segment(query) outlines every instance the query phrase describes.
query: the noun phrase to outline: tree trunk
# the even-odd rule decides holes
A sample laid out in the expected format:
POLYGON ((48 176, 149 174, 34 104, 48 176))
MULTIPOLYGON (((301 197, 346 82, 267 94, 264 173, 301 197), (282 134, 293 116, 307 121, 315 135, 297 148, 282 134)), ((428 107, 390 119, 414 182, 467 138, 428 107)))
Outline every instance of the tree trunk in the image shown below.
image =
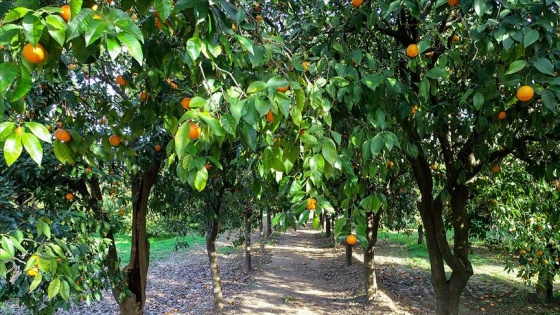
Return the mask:
POLYGON ((269 207, 267 210, 267 216, 266 221, 267 221, 266 225, 267 229, 266 234, 267 232, 267 238, 270 238, 272 234, 272 219, 271 210, 269 207))
POLYGON ((151 189, 157 177, 160 167, 160 159, 155 159, 149 169, 143 173, 131 176, 133 204, 132 223, 132 232, 130 263, 122 270, 127 276, 127 289, 134 295, 126 297, 119 302, 120 314, 143 314, 146 297, 146 292, 147 276, 149 265, 149 249, 150 245, 148 240, 146 228, 146 218, 149 198, 151 189))
POLYGON ((536 286, 536 293, 538 298, 544 301, 549 302, 553 301, 553 276, 547 270, 543 270, 539 272, 538 278, 538 282, 536 286))
POLYGON ((259 220, 260 226, 259 224, 259 229, 260 235, 259 233, 260 243, 260 252, 263 253, 264 253, 265 246, 264 245, 265 241, 264 236, 264 231, 263 216, 263 212, 262 207, 259 211, 259 220))
POLYGON ((252 270, 251 264, 251 223, 252 212, 251 208, 247 208, 244 212, 245 234, 245 272, 248 273, 252 270))
POLYGON ((375 247, 377 241, 379 225, 383 209, 379 209, 377 213, 369 212, 366 217, 367 221, 366 236, 368 240, 368 246, 364 250, 364 273, 366 296, 366 300, 368 303, 374 300, 377 293, 377 287, 375 265, 374 259, 375 247))
POLYGON ((328 214, 326 214, 325 217, 325 233, 327 238, 330 238, 331 236, 331 216, 328 214))
POLYGON ((218 263, 215 243, 218 233, 218 221, 217 216, 213 216, 209 223, 207 231, 206 242, 206 247, 210 265, 213 288, 214 306, 214 311, 220 313, 223 311, 223 307, 222 286, 220 276, 218 263))
POLYGON ((319 215, 319 224, 321 228, 322 229, 324 230, 325 229, 324 222, 325 224, 324 219, 324 211, 323 209, 319 215))
POLYGON ((418 226, 418 244, 423 244, 424 242, 424 235, 423 226, 424 225, 420 224, 418 226))
POLYGON ((352 245, 345 243, 345 250, 346 248, 345 255, 345 263, 346 267, 348 267, 352 265, 352 245))

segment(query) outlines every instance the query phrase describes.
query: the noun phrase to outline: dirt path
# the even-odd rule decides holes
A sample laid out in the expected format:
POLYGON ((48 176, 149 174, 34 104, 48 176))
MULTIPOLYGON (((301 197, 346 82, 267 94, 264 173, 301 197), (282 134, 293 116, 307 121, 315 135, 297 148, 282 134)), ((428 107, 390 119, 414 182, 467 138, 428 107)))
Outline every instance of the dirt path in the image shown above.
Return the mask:
POLYGON ((349 267, 344 267, 344 257, 339 250, 332 248, 322 233, 308 228, 304 228, 297 231, 290 231, 275 238, 274 244, 267 246, 267 261, 256 265, 257 268, 252 276, 253 284, 253 290, 241 297, 240 304, 232 313, 239 314, 295 314, 299 315, 314 314, 362 314, 367 307, 368 314, 410 314, 405 308, 398 305, 386 294, 382 290, 376 299, 374 305, 365 306, 360 302, 363 297, 362 270, 361 265, 355 264, 349 267))

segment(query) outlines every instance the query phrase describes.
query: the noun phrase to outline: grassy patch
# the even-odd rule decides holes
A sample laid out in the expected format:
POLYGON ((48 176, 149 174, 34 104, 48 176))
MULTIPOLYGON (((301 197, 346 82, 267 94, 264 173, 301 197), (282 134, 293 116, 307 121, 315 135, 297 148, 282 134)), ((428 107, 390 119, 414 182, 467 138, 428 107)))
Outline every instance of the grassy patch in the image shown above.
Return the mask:
MULTIPOLYGON (((149 238, 150 246, 150 261, 152 262, 168 258, 171 253, 176 250, 181 251, 189 248, 188 247, 182 246, 177 246, 177 244, 187 244, 191 247, 195 245, 204 244, 205 241, 203 237, 196 235, 190 235, 183 237, 176 238, 175 236, 167 235, 149 238)), ((116 246, 122 265, 128 264, 130 257, 131 236, 119 235, 115 239, 116 246)))

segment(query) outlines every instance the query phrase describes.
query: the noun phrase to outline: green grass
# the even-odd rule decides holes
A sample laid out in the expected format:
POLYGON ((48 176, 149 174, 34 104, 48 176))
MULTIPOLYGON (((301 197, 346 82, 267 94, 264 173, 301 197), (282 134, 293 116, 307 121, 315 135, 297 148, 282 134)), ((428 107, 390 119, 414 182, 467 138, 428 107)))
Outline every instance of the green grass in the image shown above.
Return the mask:
MULTIPOLYGON (((176 236, 166 235, 149 238, 150 244, 150 262, 167 259, 172 252, 176 250, 177 241, 175 237, 176 236)), ((116 248, 122 265, 128 264, 130 257, 131 236, 117 235, 115 238, 116 248)), ((190 247, 201 244, 204 244, 205 238, 197 235, 187 235, 189 236, 179 237, 178 241, 182 243, 184 242, 188 243, 190 247)), ((185 247, 178 247, 178 251, 189 250, 185 247)))

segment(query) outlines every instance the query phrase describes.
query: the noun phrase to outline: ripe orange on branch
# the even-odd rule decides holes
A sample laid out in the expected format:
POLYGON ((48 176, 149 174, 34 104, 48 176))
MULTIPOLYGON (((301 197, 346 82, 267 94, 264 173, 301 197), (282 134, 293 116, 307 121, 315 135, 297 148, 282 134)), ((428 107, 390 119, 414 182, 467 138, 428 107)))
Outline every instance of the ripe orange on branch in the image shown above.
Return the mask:
POLYGON ((119 146, 122 140, 119 136, 114 134, 109 137, 109 143, 114 147, 119 146))
POLYGON ((62 142, 66 142, 70 141, 72 137, 71 136, 69 132, 63 129, 57 129, 54 134, 55 138, 62 142))
POLYGON ((161 145, 157 144, 154 146, 155 151, 157 152, 161 151, 162 148, 161 145))
POLYGON ((271 110, 270 109, 266 115, 266 118, 269 123, 273 123, 274 122, 274 118, 273 114, 271 110))
POLYGON ((301 64, 304 70, 304 71, 308 71, 308 68, 309 62, 305 61, 303 62, 301 63, 303 64, 301 64))
POLYGON ((312 198, 310 198, 307 200, 307 204, 306 206, 307 210, 312 210, 316 209, 317 202, 316 199, 312 198))
POLYGON ((417 44, 410 44, 406 49, 406 53, 408 57, 413 58, 417 56, 419 52, 419 49, 417 44))
POLYGON ((278 87, 275 89, 279 92, 283 92, 282 93, 286 92, 289 88, 290 87, 288 83, 286 86, 282 87, 278 87))
POLYGON ((201 129, 199 125, 195 123, 190 123, 189 136, 190 139, 193 140, 197 139, 200 137, 201 133, 201 129))
POLYGON ((495 173, 499 173, 500 171, 500 166, 498 165, 494 165, 492 168, 492 172, 495 173))
POLYGON ((140 92, 139 96, 141 100, 141 101, 145 101, 147 100, 149 96, 147 92, 143 91, 141 92, 140 92))
POLYGON ((356 8, 358 8, 362 5, 363 1, 364 0, 353 0, 351 1, 352 5, 356 8))
POLYGON ((525 85, 526 86, 521 86, 518 90, 516 94, 517 94, 517 98, 521 101, 529 101, 534 95, 534 90, 531 86, 525 85))
POLYGON ((127 84, 127 82, 123 76, 121 75, 117 75, 116 79, 116 83, 122 86, 127 84))
POLYGON ((451 6, 457 6, 459 4, 459 0, 447 0, 447 3, 451 6))
POLYGON ((71 9, 70 5, 65 5, 61 7, 62 11, 60 14, 60 15, 65 22, 68 22, 71 16, 71 9))
POLYGON ((349 245, 354 245, 356 244, 358 240, 356 236, 353 234, 349 234, 351 235, 348 235, 346 239, 346 243, 349 245))
POLYGON ((67 193, 65 196, 66 200, 70 201, 73 200, 74 196, 72 193, 67 193))
POLYGON ((190 110, 190 104, 191 98, 187 97, 185 97, 181 100, 181 104, 184 109, 189 110, 190 110))
POLYGON ((499 120, 503 120, 506 119, 507 115, 508 114, 504 111, 500 111, 502 112, 499 112, 498 117, 499 120))
POLYGON ((25 59, 29 62, 35 64, 37 64, 43 62, 46 58, 46 52, 44 48, 41 44, 37 44, 35 48, 30 42, 23 47, 22 54, 25 59))

